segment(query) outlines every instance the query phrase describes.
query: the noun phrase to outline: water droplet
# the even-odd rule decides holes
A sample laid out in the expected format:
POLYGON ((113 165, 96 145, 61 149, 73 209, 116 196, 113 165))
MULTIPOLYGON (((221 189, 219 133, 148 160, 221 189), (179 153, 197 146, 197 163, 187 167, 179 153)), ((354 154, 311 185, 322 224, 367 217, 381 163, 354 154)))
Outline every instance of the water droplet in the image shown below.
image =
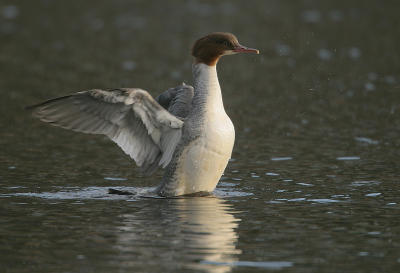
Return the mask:
POLYGON ((290 54, 291 53, 291 49, 290 46, 286 45, 276 45, 275 48, 276 52, 281 56, 286 56, 290 54))
POLYGON ((182 73, 180 71, 176 70, 174 72, 173 70, 170 74, 171 79, 177 80, 181 78, 182 78, 182 73))
POLYGON ((301 17, 303 21, 311 23, 317 23, 321 21, 322 15, 320 11, 316 10, 306 10, 302 12, 301 17))
POLYGON ((329 17, 331 21, 335 22, 339 22, 343 20, 344 18, 344 13, 340 10, 330 10, 329 13, 329 17))
POLYGON ((137 67, 137 63, 133 61, 129 60, 127 60, 122 63, 122 67, 124 70, 131 71, 135 70, 137 67))
POLYGON ((353 48, 349 48, 348 53, 350 57, 350 58, 355 59, 357 59, 361 57, 361 51, 360 49, 356 47, 351 47, 353 48))
POLYGON ((324 49, 319 49, 317 52, 318 57, 323 60, 328 60, 332 58, 333 54, 330 50, 324 49))
POLYGON ((375 86, 374 84, 370 82, 366 82, 365 85, 365 89, 368 91, 373 91, 375 90, 375 86))
POLYGON ((369 73, 368 74, 368 79, 371 81, 376 81, 378 79, 378 75, 376 73, 372 72, 371 72, 369 73))
POLYGON ((94 30, 99 31, 103 29, 104 29, 105 24, 104 20, 97 18, 99 19, 95 19, 91 21, 91 25, 94 30))
POLYGON ((19 16, 20 12, 18 7, 14 5, 7 5, 9 6, 4 6, 1 13, 3 18, 6 19, 15 19, 19 16))

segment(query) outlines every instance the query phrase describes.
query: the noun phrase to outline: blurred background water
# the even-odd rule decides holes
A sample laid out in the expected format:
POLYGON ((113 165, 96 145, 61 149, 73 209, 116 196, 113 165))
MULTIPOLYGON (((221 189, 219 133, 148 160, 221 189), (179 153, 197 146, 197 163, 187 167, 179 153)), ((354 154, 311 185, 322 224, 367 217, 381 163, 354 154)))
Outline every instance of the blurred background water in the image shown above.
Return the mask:
POLYGON ((399 193, 400 119, 400 22, 398 1, 277 1, 165 1, 28 1, 3 0, 0 7, 0 272, 254 272, 278 269, 282 272, 396 272, 400 269, 400 208, 399 193), (217 67, 226 110, 236 127, 236 141, 232 158, 215 192, 216 197, 165 199, 107 195, 108 187, 146 192, 159 182, 162 171, 151 177, 142 176, 132 160, 105 137, 81 134, 53 127, 34 119, 22 107, 45 99, 94 88, 141 87, 155 96, 170 87, 192 82, 190 68, 193 60, 188 53, 191 42, 215 30, 234 33, 241 44, 261 50, 259 55, 245 54, 222 58, 217 67))

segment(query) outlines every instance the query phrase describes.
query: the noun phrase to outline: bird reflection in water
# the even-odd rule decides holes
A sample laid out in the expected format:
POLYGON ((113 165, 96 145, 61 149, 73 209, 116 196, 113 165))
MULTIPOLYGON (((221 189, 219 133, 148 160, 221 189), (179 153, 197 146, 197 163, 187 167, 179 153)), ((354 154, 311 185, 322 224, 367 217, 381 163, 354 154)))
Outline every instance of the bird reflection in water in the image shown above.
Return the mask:
POLYGON ((235 249, 238 238, 237 231, 239 220, 231 205, 221 198, 211 197, 192 198, 160 199, 158 203, 154 205, 155 200, 151 200, 152 204, 144 207, 136 213, 122 215, 124 225, 119 227, 118 238, 115 246, 120 252, 118 258, 120 266, 128 268, 149 268, 149 261, 152 265, 166 267, 173 269, 198 269, 207 272, 231 272, 232 265, 214 265, 201 263, 207 261, 222 263, 238 261, 238 257, 241 253, 241 249, 235 249))

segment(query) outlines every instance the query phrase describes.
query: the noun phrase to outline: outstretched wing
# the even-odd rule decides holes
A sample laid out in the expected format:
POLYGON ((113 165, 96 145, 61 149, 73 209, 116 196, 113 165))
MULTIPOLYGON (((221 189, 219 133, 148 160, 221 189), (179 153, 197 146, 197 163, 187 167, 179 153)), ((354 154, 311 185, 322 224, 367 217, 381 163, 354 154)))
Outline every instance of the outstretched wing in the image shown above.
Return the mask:
POLYGON ((171 160, 175 148, 181 137, 183 121, 171 114, 155 101, 149 93, 140 89, 133 89, 123 88, 105 90, 95 89, 49 100, 27 107, 33 110, 33 115, 50 124, 75 131, 94 134, 104 134, 119 145, 125 153, 129 154, 136 162, 137 166, 143 166, 142 171, 149 173, 148 167, 153 165, 153 173, 159 165, 167 166, 171 160), (155 169, 153 163, 157 163, 155 169))

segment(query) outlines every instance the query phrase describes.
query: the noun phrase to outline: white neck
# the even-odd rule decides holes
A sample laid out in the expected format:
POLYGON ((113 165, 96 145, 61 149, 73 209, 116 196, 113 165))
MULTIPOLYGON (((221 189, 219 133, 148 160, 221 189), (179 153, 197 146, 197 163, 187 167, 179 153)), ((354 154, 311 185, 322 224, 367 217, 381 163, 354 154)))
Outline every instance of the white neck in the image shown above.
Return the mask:
POLYGON ((205 64, 201 63, 195 63, 192 68, 192 72, 194 81, 194 89, 193 108, 192 112, 205 112, 224 111, 221 91, 216 70, 216 66, 209 66, 205 64))

